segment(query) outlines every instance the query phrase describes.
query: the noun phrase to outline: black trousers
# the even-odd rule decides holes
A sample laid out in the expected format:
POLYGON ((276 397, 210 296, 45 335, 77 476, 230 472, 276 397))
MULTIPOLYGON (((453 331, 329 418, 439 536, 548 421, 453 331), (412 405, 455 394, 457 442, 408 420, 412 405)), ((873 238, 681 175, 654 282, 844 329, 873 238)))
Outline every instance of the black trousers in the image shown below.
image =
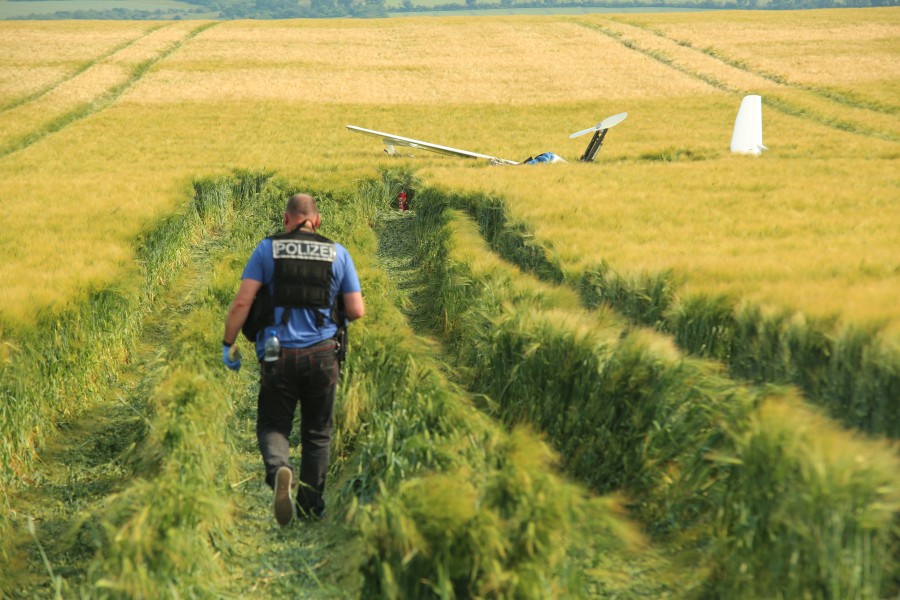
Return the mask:
POLYGON ((266 482, 273 488, 277 470, 284 465, 291 468, 297 481, 296 471, 291 464, 289 438, 297 405, 300 405, 300 424, 301 454, 297 505, 302 514, 320 516, 324 510, 323 496, 330 457, 330 445, 333 426, 333 411, 339 368, 336 356, 336 343, 332 340, 326 340, 310 347, 301 349, 283 349, 276 364, 260 362, 261 384, 258 398, 257 437, 266 472, 266 482))

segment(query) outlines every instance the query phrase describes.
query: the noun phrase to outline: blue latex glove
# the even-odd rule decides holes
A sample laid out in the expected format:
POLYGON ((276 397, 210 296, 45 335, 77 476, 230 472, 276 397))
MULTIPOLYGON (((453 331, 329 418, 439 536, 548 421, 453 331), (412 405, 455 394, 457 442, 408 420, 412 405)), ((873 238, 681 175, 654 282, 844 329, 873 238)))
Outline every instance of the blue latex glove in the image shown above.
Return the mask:
POLYGON ((223 345, 222 352, 222 360, 225 366, 234 371, 239 371, 241 367, 241 355, 239 351, 232 346, 223 345), (234 349, 233 360, 231 353, 233 347, 234 349))

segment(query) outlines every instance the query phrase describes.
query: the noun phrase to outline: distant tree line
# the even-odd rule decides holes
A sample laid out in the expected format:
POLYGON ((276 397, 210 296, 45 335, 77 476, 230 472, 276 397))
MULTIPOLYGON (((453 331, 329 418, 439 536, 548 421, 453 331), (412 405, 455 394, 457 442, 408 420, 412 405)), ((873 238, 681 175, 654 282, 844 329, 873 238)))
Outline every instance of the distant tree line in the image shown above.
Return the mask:
POLYGON ((384 17, 388 14, 383 0, 182 0, 196 7, 192 9, 172 9, 142 10, 138 8, 114 8, 101 10, 89 9, 80 9, 41 14, 33 14, 12 19, 27 20, 87 19, 96 20, 159 20, 189 18, 199 13, 214 14, 223 19, 280 19, 303 18, 354 17, 384 17))
POLYGON ((388 16, 389 12, 420 12, 525 8, 586 8, 590 7, 619 8, 663 7, 670 8, 721 9, 774 9, 779 10, 854 7, 883 7, 900 5, 900 0, 499 0, 495 1, 466 0, 431 6, 416 5, 414 0, 403 0, 401 7, 388 9, 384 0, 182 0, 196 7, 188 10, 175 8, 151 10, 116 8, 101 10, 90 9, 62 11, 46 14, 34 14, 16 19, 30 19, 159 20, 188 18, 197 14, 216 14, 223 19, 275 19, 352 17, 371 18, 388 16))
POLYGON ((827 8, 854 8, 900 6, 900 0, 500 0, 496 2, 473 0, 465 0, 465 4, 457 3, 449 3, 432 6, 417 5, 411 0, 403 0, 401 9, 391 9, 391 11, 420 12, 501 9, 526 8, 588 8, 592 7, 613 8, 681 8, 731 10, 751 10, 755 9, 776 10, 789 10, 827 8))
POLYGON ((204 6, 207 11, 217 11, 224 19, 275 19, 298 18, 360 17, 378 17, 387 16, 384 0, 308 0, 304 1, 292 0, 183 0, 191 3, 204 6))
POLYGON ((185 18, 193 12, 205 12, 200 8, 188 11, 173 9, 139 10, 141 9, 112 8, 103 10, 89 9, 79 9, 53 12, 49 13, 36 13, 23 16, 17 16, 9 17, 8 20, 164 20, 185 18))

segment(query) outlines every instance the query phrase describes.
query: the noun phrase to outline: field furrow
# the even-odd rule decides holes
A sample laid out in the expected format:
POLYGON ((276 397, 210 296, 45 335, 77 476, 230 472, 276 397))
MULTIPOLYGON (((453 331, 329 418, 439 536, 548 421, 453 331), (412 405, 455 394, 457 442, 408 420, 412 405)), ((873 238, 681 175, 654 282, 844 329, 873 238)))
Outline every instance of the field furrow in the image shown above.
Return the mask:
POLYGON ((126 487, 133 474, 125 459, 129 448, 139 439, 143 424, 132 396, 134 382, 124 382, 125 372, 122 381, 109 388, 105 398, 96 400, 94 405, 73 419, 58 423, 59 434, 41 453, 40 468, 29 485, 7 499, 11 522, 3 545, 12 552, 12 559, 4 565, 8 572, 0 581, 0 588, 8 598, 53 597, 57 590, 64 590, 63 579, 70 585, 81 584, 100 539, 101 531, 96 519, 109 497, 126 487))
MULTIPOLYGON (((136 36, 127 39, 110 48, 102 48, 102 52, 95 57, 67 66, 73 59, 63 60, 56 57, 54 61, 42 53, 36 57, 16 57, 12 47, 3 48, 7 53, 7 61, 0 70, 0 97, 7 97, 6 101, 0 107, 0 114, 7 111, 38 100, 94 66, 115 55, 166 24, 157 23, 138 31, 136 36), (28 86, 24 90, 17 86, 28 86)), ((18 44, 48 44, 50 40, 25 40, 17 39, 18 44)), ((84 51, 84 46, 80 46, 79 50, 84 51)))
POLYGON ((810 401, 825 408, 831 416, 852 427, 893 438, 900 436, 900 400, 894 392, 899 382, 897 367, 900 355, 878 327, 836 327, 832 319, 817 319, 787 310, 769 311, 746 301, 741 303, 726 295, 699 294, 684 290, 684 286, 670 270, 653 273, 623 273, 602 262, 579 272, 565 269, 547 243, 534 238, 529 225, 511 218, 504 200, 488 196, 456 194, 450 202, 479 223, 479 230, 493 251, 506 261, 546 282, 566 284, 579 295, 579 302, 587 307, 610 306, 637 325, 651 327, 668 333, 685 353, 720 361, 735 379, 770 384, 790 383, 798 386, 810 401), (861 381, 855 377, 860 371, 867 374, 861 381))
POLYGON ((95 62, 87 68, 47 90, 33 101, 20 104, 0 114, 0 158, 23 149, 57 131, 106 108, 143 77, 154 65, 174 52, 190 39, 213 25, 185 22, 156 29, 95 62))
POLYGON ((900 9, 815 11, 714 11, 683 14, 578 15, 146 22, 0 22, 0 255, 0 597, 579 598, 887 598, 900 592, 900 458, 900 328, 897 178, 900 9), (229 372, 220 360, 221 327, 246 261, 259 239, 280 229, 285 199, 297 190, 313 192, 323 213, 322 233, 350 248, 362 284, 367 316, 350 325, 350 351, 341 375, 324 521, 276 526, 254 436, 258 377, 251 343, 241 337, 243 369, 229 372), (378 140, 347 131, 347 123, 517 160, 550 150, 568 163, 501 167, 412 149, 389 157, 378 140), (765 154, 733 155, 728 146, 742 94, 763 95, 765 154), (625 111, 594 163, 577 162, 587 140, 568 134, 625 111), (407 191, 412 210, 397 211, 400 190, 407 191))
MULTIPOLYGON (((785 65, 783 61, 776 65, 762 66, 758 56, 753 56, 742 59, 731 57, 723 50, 714 46, 706 46, 697 50, 725 64, 779 85, 785 85, 808 92, 815 96, 832 101, 849 109, 861 108, 865 111, 893 115, 900 113, 900 105, 877 102, 862 98, 857 94, 849 93, 838 88, 821 86, 809 81, 803 81, 796 72, 784 72, 768 70, 774 68, 784 69, 785 65)), ((693 47, 691 42, 686 39, 679 39, 669 36, 664 30, 652 28, 638 22, 624 21, 629 24, 645 29, 654 35, 684 47, 693 47)), ((867 68, 863 65, 856 64, 843 67, 856 69, 867 68)), ((885 37, 896 35, 897 31, 893 33, 885 32, 885 37)), ((885 55, 884 60, 891 62, 891 57, 885 55)), ((794 63, 801 62, 795 59, 794 63)))
MULTIPOLYGON (((270 229, 286 191, 276 186, 264 198, 253 192, 266 177, 196 182, 197 198, 183 218, 165 222, 144 241, 147 282, 163 279, 144 318, 128 327, 136 339, 126 360, 117 363, 87 410, 70 410, 70 424, 52 437, 29 485, 1 489, 12 512, 4 517, 2 593, 6 596, 151 596, 161 588, 183 596, 350 597, 391 594, 397 584, 414 596, 428 596, 431 585, 486 589, 501 585, 533 597, 551 589, 575 596, 607 590, 651 590, 665 598, 671 590, 668 553, 646 546, 621 515, 618 500, 592 498, 551 471, 556 459, 538 438, 524 430, 508 434, 473 407, 473 400, 439 374, 448 371, 428 340, 411 334, 393 304, 404 303, 364 249, 373 236, 366 226, 371 209, 365 198, 347 199, 345 208, 326 200, 336 233, 359 252, 359 267, 371 290, 368 300, 372 322, 354 326, 352 351, 340 397, 328 518, 320 523, 296 522, 286 529, 277 528, 270 514, 271 492, 262 481, 255 440, 256 371, 250 358, 240 374, 224 372, 216 354, 209 353, 246 253, 261 233, 270 229), (418 527, 416 560, 409 562, 407 526, 398 531, 391 524, 397 520, 418 527), (459 554, 459 542, 472 539, 474 546, 459 554), (456 556, 452 570, 445 570, 448 551, 456 556), (177 268, 158 272, 170 260, 177 268)), ((401 252, 409 259, 410 240, 401 252)))
MULTIPOLYGON (((306 590, 303 597, 329 597, 313 571, 334 545, 333 539, 353 537, 338 523, 320 526, 316 532, 331 531, 323 542, 276 529, 270 513, 271 494, 259 478, 259 459, 255 444, 255 381, 247 370, 229 392, 217 384, 220 364, 203 367, 206 357, 197 355, 185 335, 204 316, 210 287, 215 285, 215 263, 220 261, 233 228, 223 213, 211 208, 204 218, 160 227, 161 248, 147 244, 148 282, 155 282, 154 257, 166 257, 169 266, 146 311, 129 328, 133 336, 127 358, 107 374, 97 396, 84 399, 81 407, 71 407, 47 446, 39 449, 40 459, 24 486, 0 488, 10 509, 0 555, 4 567, 0 587, 3 597, 83 596, 98 597, 115 590, 125 595, 155 593, 168 574, 177 573, 183 588, 207 596, 235 586, 247 594, 289 594, 291 590, 306 590), (213 545, 227 557, 221 562, 204 553, 213 545), (167 531, 172 521, 179 521, 178 532, 167 531), (180 394, 191 397, 188 404, 179 403, 180 394), (211 563, 218 573, 209 577, 211 563)), ((214 204, 229 192, 226 184, 208 185, 206 201, 214 204)), ((210 327, 203 335, 217 335, 210 327)))
POLYGON ((653 58, 682 74, 689 75, 723 91, 740 95, 757 94, 763 96, 764 104, 785 113, 836 129, 895 142, 900 140, 900 125, 892 110, 875 111, 868 107, 848 103, 842 95, 826 94, 809 86, 789 85, 783 78, 747 68, 736 61, 724 60, 713 51, 704 51, 636 25, 614 19, 598 22, 584 22, 589 26, 618 41, 627 47, 653 58))
POLYGON ((727 23, 716 20, 712 15, 676 16, 648 19, 644 16, 634 15, 618 19, 643 27, 680 44, 698 49, 728 63, 759 74, 773 81, 796 86, 840 103, 887 114, 898 114, 896 79, 899 75, 897 38, 900 33, 900 17, 896 11, 886 11, 873 20, 871 11, 850 9, 836 13, 828 11, 805 11, 804 26, 799 28, 791 13, 766 13, 766 19, 757 18, 758 12, 734 13, 727 23))
MULTIPOLYGON (((592 542, 597 546, 580 558, 571 557, 572 565, 583 571, 580 591, 574 593, 576 597, 615 597, 624 599, 650 597, 662 599, 685 597, 697 582, 696 576, 678 568, 679 561, 686 557, 676 543, 654 542, 641 534, 639 543, 631 547, 627 545, 608 545, 599 539, 592 542)), ((394 301, 420 339, 428 347, 445 348, 437 351, 446 372, 455 374, 454 379, 462 386, 467 379, 459 373, 469 371, 472 367, 459 359, 448 346, 441 327, 435 325, 432 311, 438 308, 433 292, 435 281, 429 281, 421 263, 417 258, 422 252, 415 214, 396 212, 382 217, 378 228, 379 244, 379 261, 398 291, 394 301)), ((484 412, 502 422, 509 421, 488 397, 477 393, 471 396, 484 412)), ((564 290, 558 296, 566 296, 564 290)))
MULTIPOLYGON (((724 378, 716 365, 680 355, 670 337, 630 324, 606 307, 586 315, 573 291, 535 281, 491 254, 472 222, 448 209, 454 200, 428 190, 417 195, 416 261, 428 284, 423 309, 460 367, 466 369, 469 391, 485 395, 488 412, 514 428, 525 423, 542 431, 561 455, 565 472, 601 492, 616 490, 635 500, 630 506, 650 529, 695 542, 695 571, 705 592, 717 597, 770 597, 777 592, 792 596, 822 586, 838 596, 865 595, 885 585, 896 571, 891 532, 863 531, 846 520, 837 528, 879 538, 877 552, 859 560, 870 565, 841 571, 800 562, 781 571, 790 556, 832 555, 848 538, 805 534, 813 530, 830 531, 847 514, 843 499, 861 484, 893 504, 896 457, 890 445, 847 432, 804 403, 793 390, 771 386, 755 388, 724 378), (854 464, 833 448, 851 448, 865 458, 854 464), (794 476, 814 465, 820 470, 811 478, 794 476), (754 526, 746 527, 746 514, 760 515, 754 526), (799 496, 811 500, 806 508, 794 502, 799 496), (775 496, 763 490, 780 489, 775 496), (791 446, 781 444, 790 435, 791 446)), ((496 230, 492 245, 518 246, 522 256, 540 258, 541 250, 517 243, 514 237, 496 230)), ((894 508, 881 515, 891 520, 894 508)))

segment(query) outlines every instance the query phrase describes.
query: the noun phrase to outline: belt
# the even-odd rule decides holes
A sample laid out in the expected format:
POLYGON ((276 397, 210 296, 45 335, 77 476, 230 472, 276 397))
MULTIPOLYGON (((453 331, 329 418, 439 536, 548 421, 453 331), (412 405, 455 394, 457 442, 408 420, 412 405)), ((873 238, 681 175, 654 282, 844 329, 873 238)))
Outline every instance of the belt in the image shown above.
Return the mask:
POLYGON ((334 348, 338 345, 334 339, 329 338, 303 348, 282 348, 281 352, 284 354, 299 355, 308 354, 334 348))

